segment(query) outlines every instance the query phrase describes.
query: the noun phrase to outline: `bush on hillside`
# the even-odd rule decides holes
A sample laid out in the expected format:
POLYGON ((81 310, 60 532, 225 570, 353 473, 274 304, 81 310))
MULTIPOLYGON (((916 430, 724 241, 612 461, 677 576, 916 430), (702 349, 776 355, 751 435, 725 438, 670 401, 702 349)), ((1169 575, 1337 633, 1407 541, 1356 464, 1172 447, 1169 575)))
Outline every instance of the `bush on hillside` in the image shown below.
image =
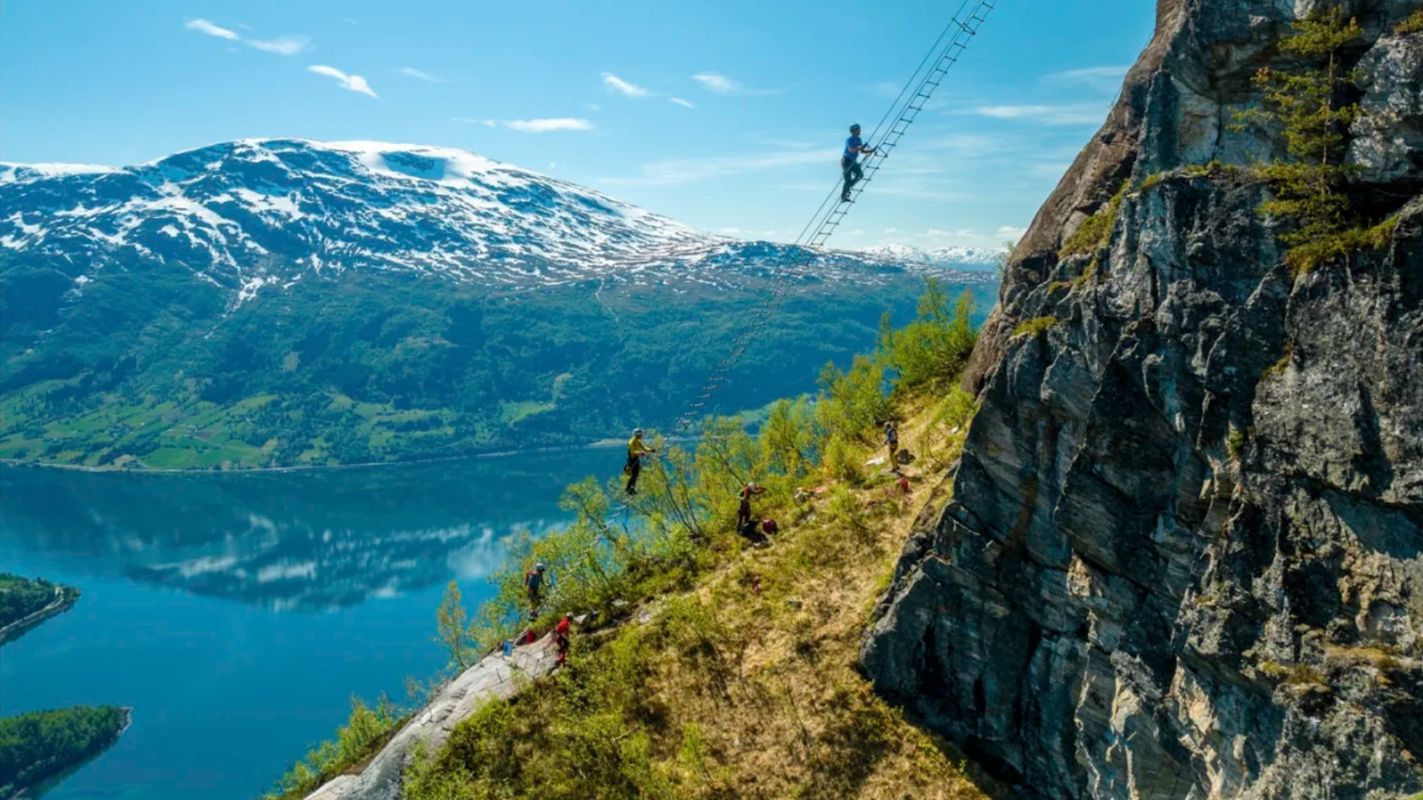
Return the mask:
POLYGON ((917 315, 913 321, 898 330, 890 328, 887 318, 883 321, 879 345, 880 358, 892 377, 894 390, 898 393, 935 392, 944 390, 963 369, 975 344, 976 334, 970 320, 973 309, 972 295, 964 292, 952 307, 942 282, 927 277, 925 293, 919 299, 917 315))

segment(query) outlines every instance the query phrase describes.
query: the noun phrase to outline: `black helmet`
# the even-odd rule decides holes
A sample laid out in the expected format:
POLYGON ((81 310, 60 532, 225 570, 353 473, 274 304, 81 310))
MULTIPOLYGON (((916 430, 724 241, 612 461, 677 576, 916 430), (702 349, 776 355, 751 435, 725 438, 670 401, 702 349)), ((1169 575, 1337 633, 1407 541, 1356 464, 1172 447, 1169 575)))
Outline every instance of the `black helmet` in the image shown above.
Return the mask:
POLYGON ((861 130, 861 126, 857 123, 851 125, 849 129, 851 133, 857 133, 861 130))

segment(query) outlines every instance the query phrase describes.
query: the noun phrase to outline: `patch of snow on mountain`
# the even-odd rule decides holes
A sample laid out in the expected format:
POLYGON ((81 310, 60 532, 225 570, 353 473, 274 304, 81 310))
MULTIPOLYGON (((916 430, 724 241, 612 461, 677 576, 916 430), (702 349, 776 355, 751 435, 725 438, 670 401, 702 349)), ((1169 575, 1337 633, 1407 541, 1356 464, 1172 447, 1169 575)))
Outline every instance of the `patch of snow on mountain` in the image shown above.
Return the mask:
POLYGON ((904 268, 898 251, 875 256, 724 239, 577 185, 453 148, 357 141, 324 143, 297 139, 249 139, 216 144, 127 168, 32 165, 0 165, 0 205, 10 213, 0 219, 0 248, 29 256, 57 258, 81 271, 155 263, 178 266, 231 291, 236 304, 288 285, 307 272, 333 276, 347 270, 408 271, 494 287, 531 288, 595 281, 726 286, 750 279, 841 280, 872 282, 904 268))

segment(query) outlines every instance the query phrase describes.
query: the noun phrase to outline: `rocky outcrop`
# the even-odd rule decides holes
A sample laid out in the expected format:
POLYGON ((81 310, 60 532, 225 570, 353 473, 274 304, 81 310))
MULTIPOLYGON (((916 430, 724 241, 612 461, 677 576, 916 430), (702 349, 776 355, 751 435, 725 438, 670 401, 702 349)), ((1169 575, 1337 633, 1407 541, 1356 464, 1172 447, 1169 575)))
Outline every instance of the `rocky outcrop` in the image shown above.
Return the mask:
POLYGON ((1235 112, 1259 103, 1250 76, 1283 58, 1277 44, 1292 20, 1323 4, 1270 0, 1161 0, 1157 31, 1108 120, 1045 204, 1010 262, 998 306, 985 327, 966 382, 980 397, 949 505, 915 531, 865 639, 861 666, 880 692, 1028 793, 1055 798, 1388 798, 1423 791, 1423 350, 1423 204, 1416 143, 1423 138, 1423 34, 1394 35, 1395 24, 1423 3, 1346 2, 1365 32, 1355 53, 1365 115, 1353 126, 1350 156, 1364 184, 1359 201, 1398 220, 1385 246, 1296 276, 1283 265, 1275 227, 1257 211, 1268 189, 1237 171, 1188 165, 1239 164, 1280 154, 1274 131, 1231 126, 1235 112), (1059 255, 1064 242, 1126 184, 1102 247, 1076 255, 1059 255))
POLYGON ((419 712, 356 774, 337 776, 308 796, 305 800, 397 800, 401 797, 405 770, 417 754, 437 754, 457 725, 470 717, 488 701, 510 699, 532 681, 551 673, 557 665, 557 650, 551 634, 532 644, 515 649, 511 655, 491 654, 467 669, 438 692, 433 700, 419 712))

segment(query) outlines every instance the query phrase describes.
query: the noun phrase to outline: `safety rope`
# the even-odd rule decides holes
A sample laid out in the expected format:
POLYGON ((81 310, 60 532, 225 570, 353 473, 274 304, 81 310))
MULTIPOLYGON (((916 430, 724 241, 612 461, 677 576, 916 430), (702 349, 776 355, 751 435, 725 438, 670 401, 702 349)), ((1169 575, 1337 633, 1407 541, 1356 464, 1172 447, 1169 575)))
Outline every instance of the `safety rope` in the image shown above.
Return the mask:
MULTIPOLYGON (((926 105, 949 71, 958 61, 999 0, 962 0, 960 7, 938 37, 866 141, 873 143, 874 151, 865 156, 861 177, 849 190, 849 201, 837 202, 844 191, 844 177, 838 180, 793 244, 792 248, 811 249, 823 247, 848 214, 850 210, 926 105)), ((706 383, 677 419, 671 431, 672 436, 681 436, 702 417, 709 403, 751 344, 761 333, 778 310, 789 290, 794 266, 772 272, 771 288, 764 302, 751 311, 751 319, 730 349, 710 372, 706 383)))

